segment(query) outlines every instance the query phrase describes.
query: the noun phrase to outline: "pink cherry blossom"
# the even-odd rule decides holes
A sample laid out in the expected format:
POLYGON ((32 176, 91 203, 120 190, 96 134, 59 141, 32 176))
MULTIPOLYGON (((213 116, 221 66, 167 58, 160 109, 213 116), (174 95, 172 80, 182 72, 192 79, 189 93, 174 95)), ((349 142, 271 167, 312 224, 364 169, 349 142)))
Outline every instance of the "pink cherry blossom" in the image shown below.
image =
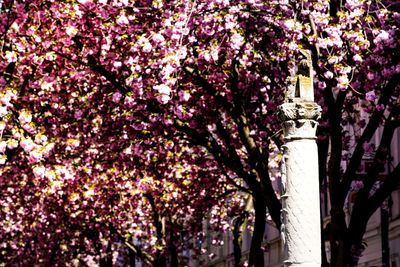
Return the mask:
POLYGON ((5 93, 6 94, 0 94, 0 101, 3 105, 8 106, 10 106, 11 96, 9 94, 5 93))
POLYGON ((180 101, 181 101, 185 102, 189 100, 191 96, 190 95, 187 91, 180 91, 179 93, 180 101))
POLYGON ((326 71, 328 72, 325 72, 324 76, 326 77, 324 78, 331 79, 333 78, 333 73, 331 71, 326 71))
POLYGON ((113 102, 118 103, 122 97, 122 94, 119 92, 117 92, 113 94, 112 99, 113 102))
MULTIPOLYGON (((189 251, 195 260, 208 260, 206 236, 200 222, 207 218, 207 230, 216 249, 228 241, 216 238, 221 231, 234 235, 235 222, 247 213, 248 228, 256 236, 265 236, 264 230, 256 227, 255 221, 261 218, 270 226, 280 226, 281 196, 279 191, 280 169, 281 123, 277 117, 277 107, 284 101, 287 76, 296 76, 300 49, 312 50, 315 101, 322 105, 322 118, 318 122, 318 145, 332 147, 330 154, 320 153, 322 173, 327 173, 326 180, 335 185, 324 190, 339 203, 346 203, 347 192, 366 189, 367 194, 356 194, 359 199, 371 192, 367 184, 355 186, 355 167, 346 163, 363 161, 362 150, 369 151, 374 147, 365 140, 364 130, 368 128, 368 137, 379 127, 391 130, 380 120, 393 112, 399 93, 395 83, 399 80, 398 49, 400 16, 390 1, 348 0, 337 6, 327 1, 234 1, 220 0, 198 1, 138 1, 118 0, 40 1, 4 0, 2 4, 0 36, 4 49, 0 51, 0 114, 3 128, 0 143, 0 188, 4 189, 0 195, 0 246, 2 250, 2 264, 13 266, 99 265, 106 262, 116 266, 129 264, 129 252, 144 266, 154 266, 167 259, 179 266, 189 265, 185 254, 189 251), (250 194, 256 203, 268 204, 257 210, 251 207, 244 213, 250 194), (188 246, 187 240, 202 242, 202 246, 188 246), (135 242, 134 252, 127 242, 135 242)), ((346 231, 332 227, 329 235, 332 246, 331 260, 336 261, 339 253, 354 261, 336 264, 357 266, 355 254, 341 249, 362 246, 362 230, 340 216, 331 216, 332 224, 347 225, 346 231), (359 240, 347 240, 346 233, 360 232, 359 240), (342 246, 335 246, 337 236, 342 246)), ((264 266, 262 241, 253 239, 251 253, 239 265, 264 266)), ((361 208, 352 214, 361 214, 373 197, 359 200, 361 208)), ((371 185, 378 178, 370 174, 371 185)), ((380 207, 381 202, 369 206, 380 207)))
POLYGON ((367 75, 367 79, 370 80, 374 80, 376 76, 375 73, 371 72, 370 71, 367 75))
POLYGON ((75 112, 74 117, 74 118, 79 120, 80 119, 82 118, 83 112, 80 110, 79 110, 75 112))
POLYGON ((374 91, 369 91, 371 92, 367 92, 366 95, 366 100, 371 101, 373 101, 377 99, 377 96, 376 96, 374 91))
POLYGON ((7 148, 11 150, 17 148, 19 143, 18 141, 14 139, 11 139, 7 141, 7 148))
POLYGON ((43 156, 40 150, 39 149, 35 149, 31 151, 30 150, 29 157, 29 162, 32 163, 36 163, 43 159, 43 156))
POLYGON ((1 141, 0 144, 0 153, 5 153, 7 147, 7 143, 5 141, 1 141))
POLYGON ((31 122, 32 120, 32 115, 31 113, 27 111, 24 111, 20 113, 18 118, 19 120, 22 124, 27 124, 31 122))
POLYGON ((160 85, 157 85, 153 87, 157 92, 158 90, 158 98, 157 98, 160 103, 164 104, 168 103, 170 99, 171 89, 170 87, 164 84, 160 85))
POLYGON ((382 111, 385 110, 385 106, 382 104, 378 104, 376 107, 376 108, 378 111, 382 111))
POLYGON ((353 61, 354 59, 355 63, 361 63, 363 60, 359 54, 357 54, 353 56, 353 61))
POLYGON ((33 149, 35 148, 35 144, 34 143, 30 138, 25 138, 27 139, 23 139, 20 141, 20 145, 24 150, 24 151, 28 153, 29 152, 33 149))
POLYGON ((5 106, 0 106, 0 115, 1 117, 5 116, 8 112, 7 111, 7 107, 5 106))
POLYGON ((4 165, 6 163, 7 157, 6 155, 1 155, 0 153, 0 165, 4 165))
POLYGON ((17 53, 14 51, 8 51, 5 53, 5 57, 8 62, 15 62, 17 59, 17 53))
POLYGON ((361 181, 353 181, 351 185, 351 188, 354 190, 359 190, 363 188, 364 187, 364 183, 361 181))

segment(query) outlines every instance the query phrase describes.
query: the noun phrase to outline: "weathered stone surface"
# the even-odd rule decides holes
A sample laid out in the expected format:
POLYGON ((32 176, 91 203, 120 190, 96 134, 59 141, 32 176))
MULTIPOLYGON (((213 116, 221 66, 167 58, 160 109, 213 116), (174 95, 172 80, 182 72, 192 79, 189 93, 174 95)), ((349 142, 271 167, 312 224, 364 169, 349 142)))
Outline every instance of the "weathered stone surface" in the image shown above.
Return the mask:
POLYGON ((313 76, 312 75, 312 64, 311 55, 310 51, 304 50, 300 50, 298 57, 299 62, 296 66, 296 75, 291 77, 287 78, 286 84, 285 103, 295 103, 299 101, 304 102, 314 102, 313 76))
POLYGON ((284 266, 319 267, 321 262, 320 214, 319 199, 318 154, 316 140, 317 121, 321 115, 321 107, 313 102, 312 67, 310 53, 302 50, 301 58, 296 76, 288 78, 288 84, 285 101, 278 109, 278 116, 282 123, 285 143, 282 147, 283 158, 281 167, 282 173, 282 223, 281 234, 282 238, 284 266))
POLYGON ((282 182, 282 196, 283 206, 282 215, 283 219, 282 224, 282 232, 284 255, 284 266, 320 266, 321 262, 320 223, 319 194, 317 146, 314 139, 296 139, 287 142, 283 147, 282 182))
POLYGON ((318 105, 312 102, 299 102, 295 103, 284 103, 278 107, 278 118, 282 121, 303 119, 316 120, 320 119, 321 113, 321 107, 318 105))

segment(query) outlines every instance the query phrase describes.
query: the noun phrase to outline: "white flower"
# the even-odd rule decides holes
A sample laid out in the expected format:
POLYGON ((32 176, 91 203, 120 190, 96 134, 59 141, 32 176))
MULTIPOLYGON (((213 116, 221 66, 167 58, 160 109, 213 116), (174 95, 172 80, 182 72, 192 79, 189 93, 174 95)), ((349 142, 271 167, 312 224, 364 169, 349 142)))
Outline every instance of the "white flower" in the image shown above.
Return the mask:
POLYGON ((163 104, 164 104, 168 103, 170 99, 171 89, 170 87, 164 84, 160 84, 162 85, 157 85, 153 87, 154 89, 158 91, 158 95, 156 97, 159 102, 163 104))
POLYGON ((22 111, 19 115, 18 120, 19 118, 19 121, 23 124, 27 124, 31 122, 32 120, 32 116, 30 112, 26 111, 22 111))
POLYGON ((7 113, 7 107, 5 106, 0 106, 0 116, 5 116, 7 113))
POLYGON ((145 43, 142 49, 144 50, 142 51, 147 53, 151 51, 152 47, 152 45, 148 42, 146 43, 145 43))
POLYGON ((121 25, 125 25, 129 24, 129 20, 128 19, 123 12, 122 15, 116 20, 117 24, 121 25))
POLYGON ((14 51, 6 51, 5 56, 5 57, 8 63, 9 62, 15 62, 17 59, 17 53, 14 51))
POLYGON ((353 61, 354 59, 355 63, 361 63, 363 60, 359 54, 357 54, 353 56, 353 61))
POLYGON ((0 165, 4 165, 7 159, 7 156, 5 155, 0 155, 0 165))
POLYGON ((186 102, 187 101, 188 101, 191 96, 187 91, 180 91, 179 93, 180 101, 186 102))
POLYGON ((76 34, 78 31, 78 29, 73 26, 67 26, 66 28, 66 32, 68 36, 72 36, 76 35, 76 34))
POLYGON ((92 2, 91 0, 79 0, 77 1, 81 4, 86 4, 92 2))
POLYGON ((20 141, 20 145, 24 150, 24 151, 28 153, 29 152, 33 149, 35 148, 35 144, 33 142, 30 138, 25 138, 20 141))
POLYGON ((7 143, 5 141, 1 141, 0 144, 0 153, 4 153, 6 151, 7 143))
POLYGON ((158 91, 158 93, 162 94, 167 95, 169 96, 171 92, 171 88, 163 84, 161 85, 154 86, 154 89, 158 91))

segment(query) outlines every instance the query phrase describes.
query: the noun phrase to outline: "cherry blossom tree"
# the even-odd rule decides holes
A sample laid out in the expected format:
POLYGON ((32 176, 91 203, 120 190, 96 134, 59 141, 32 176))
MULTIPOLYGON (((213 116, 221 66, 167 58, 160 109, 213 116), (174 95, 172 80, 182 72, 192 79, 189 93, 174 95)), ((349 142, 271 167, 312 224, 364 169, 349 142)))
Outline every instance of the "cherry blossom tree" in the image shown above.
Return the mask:
MULTIPOLYGON (((168 254, 176 267, 178 258, 183 264, 182 251, 189 248, 181 241, 200 231, 197 223, 202 220, 205 212, 233 192, 219 176, 222 175, 203 148, 188 146, 188 142, 165 131, 154 112, 147 112, 144 103, 138 110, 132 93, 122 98, 122 94, 114 88, 107 93, 99 91, 110 86, 101 76, 92 75, 92 70, 79 62, 74 62, 57 55, 54 49, 43 54, 38 45, 45 45, 46 41, 37 35, 31 40, 35 25, 30 19, 51 23, 51 18, 45 16, 51 3, 41 2, 12 2, 2 3, 3 15, 8 18, 4 26, 3 66, 5 70, 2 85, 4 132, 2 178, 2 254, 7 264, 27 264, 62 265, 66 263, 110 265, 121 259, 113 253, 128 248, 130 261, 134 256, 143 262, 156 266, 165 266, 168 254), (66 62, 73 63, 68 70, 60 66, 66 62), (201 183, 196 183, 196 177, 201 177, 201 183)), ((79 7, 78 3, 62 3, 52 11, 62 11, 66 4, 67 9, 79 7)), ((67 28, 66 33, 73 34, 74 28, 67 28)), ((58 38, 65 38, 63 29, 58 38)), ((39 28, 46 32, 49 28, 39 28)))
MULTIPOLYGON (((277 106, 283 101, 286 77, 294 74, 299 49, 312 50, 316 98, 324 109, 319 131, 320 170, 321 182, 328 176, 331 210, 331 266, 356 265, 362 246, 362 239, 368 219, 399 183, 400 166, 396 166, 376 191, 370 191, 376 183, 380 165, 387 159, 387 153, 394 131, 399 125, 399 31, 400 15, 395 1, 253 1, 125 0, 9 1, 1 3, 1 93, 2 139, 0 145, 2 169, 2 252, 7 262, 15 264, 22 259, 28 264, 60 264, 69 263, 106 265, 125 260, 118 251, 132 261, 134 256, 153 266, 183 263, 184 238, 194 237, 200 232, 199 221, 238 191, 251 195, 254 209, 254 226, 249 265, 264 266, 262 244, 266 220, 271 219, 279 229, 281 203, 273 182, 280 177, 276 170, 281 159, 277 152, 281 143, 280 126, 276 116, 277 106), (380 126, 384 131, 372 167, 362 181, 355 182, 355 174, 373 135, 380 126), (348 194, 354 184, 360 184, 350 221, 346 224, 343 208, 348 194), (345 130, 349 127, 357 128, 358 136, 345 130)), ((221 208, 219 217, 223 222, 227 211, 221 208)), ((245 221, 237 210, 238 221, 245 221)))

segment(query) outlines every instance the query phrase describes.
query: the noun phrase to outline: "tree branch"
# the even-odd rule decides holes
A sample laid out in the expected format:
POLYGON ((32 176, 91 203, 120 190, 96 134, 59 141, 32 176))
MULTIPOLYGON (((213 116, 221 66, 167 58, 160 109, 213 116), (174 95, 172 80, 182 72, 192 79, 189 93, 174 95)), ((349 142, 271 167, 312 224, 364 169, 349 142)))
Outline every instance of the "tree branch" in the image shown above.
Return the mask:
POLYGON ((88 62, 91 69, 96 72, 100 74, 104 77, 112 84, 121 91, 122 94, 125 94, 129 92, 128 88, 112 73, 110 71, 106 70, 104 66, 97 64, 97 62, 93 55, 89 55, 88 58, 88 62))
MULTIPOLYGON (((341 194, 340 198, 343 204, 344 203, 346 196, 359 165, 360 165, 364 152, 363 144, 371 139, 379 125, 381 120, 383 116, 384 110, 379 111, 378 109, 375 109, 361 137, 358 142, 351 158, 347 166, 346 171, 343 176, 340 192, 341 194)), ((383 93, 378 102, 378 105, 387 105, 400 79, 400 74, 395 74, 382 91, 383 93)), ((392 117, 399 112, 398 108, 394 108, 391 113, 393 113, 388 117, 392 117)), ((384 126, 387 127, 388 125, 384 126)))
POLYGON ((366 205, 367 209, 367 214, 371 216, 382 204, 385 199, 400 185, 400 162, 393 171, 388 175, 383 183, 369 199, 366 205))
POLYGON ((187 66, 183 67, 184 72, 190 76, 196 81, 198 85, 207 91, 207 93, 213 96, 219 104, 221 104, 226 111, 230 113, 233 109, 233 106, 209 83, 206 79, 202 77, 197 68, 191 68, 187 66))
POLYGON ((244 167, 241 162, 239 157, 235 154, 229 156, 224 153, 222 148, 216 141, 213 137, 203 134, 198 133, 196 130, 190 128, 177 118, 175 121, 175 127, 180 131, 185 133, 189 137, 190 137, 193 143, 204 147, 211 153, 212 153, 216 161, 222 166, 226 166, 234 172, 240 177, 244 179, 244 180, 252 191, 256 190, 259 187, 255 179, 252 179, 250 175, 244 171, 244 167))
POLYGON ((129 250, 133 252, 134 254, 147 263, 151 265, 155 262, 154 258, 148 253, 144 251, 138 246, 135 244, 128 241, 124 236, 120 234, 116 228, 111 224, 108 225, 108 226, 112 233, 115 233, 121 241, 122 242, 127 246, 129 250))
POLYGON ((243 178, 256 198, 262 197, 267 204, 268 208, 275 223, 279 228, 280 222, 280 213, 281 205, 275 194, 269 175, 267 162, 268 160, 257 145, 254 140, 250 135, 250 129, 246 112, 242 103, 242 97, 238 88, 239 79, 238 60, 232 61, 232 74, 230 78, 230 82, 234 105, 233 105, 220 95, 210 83, 199 74, 197 69, 192 69, 186 66, 184 69, 187 74, 192 76, 199 86, 203 87, 208 93, 215 97, 225 110, 230 114, 237 125, 240 138, 246 149, 249 155, 249 163, 252 170, 250 174, 246 173, 240 160, 236 154, 228 156, 224 153, 222 149, 212 137, 205 139, 192 129, 188 130, 193 134, 186 134, 193 136, 198 140, 202 140, 201 144, 210 150, 213 154, 217 161, 220 161, 233 170, 238 176, 243 178), (236 164, 231 164, 233 159, 236 164))
MULTIPOLYGON (((355 229, 361 225, 359 224, 366 224, 370 216, 372 215, 371 210, 371 206, 375 206, 382 203, 371 203, 371 205, 366 205, 369 201, 371 189, 377 180, 380 170, 382 166, 382 160, 386 159, 388 155, 387 154, 388 149, 391 144, 392 138, 395 130, 398 126, 398 122, 390 120, 396 114, 400 111, 400 106, 393 109, 385 125, 383 133, 381 138, 379 147, 376 153, 373 163, 369 169, 367 174, 364 178, 364 187, 358 191, 356 199, 353 208, 353 210, 349 226, 349 229, 355 229)), ((392 191, 386 191, 386 198, 392 191)), ((394 183, 392 181, 388 183, 394 183)), ((394 188, 390 189, 394 191, 394 188)), ((362 236, 357 237, 361 238, 362 236)))
POLYGON ((257 192, 262 196, 267 206, 273 220, 279 229, 280 223, 281 225, 280 218, 281 203, 277 198, 271 182, 268 170, 268 152, 264 153, 262 149, 258 147, 254 140, 250 135, 250 128, 246 112, 242 103, 242 97, 238 87, 239 81, 239 74, 238 65, 239 63, 235 58, 232 63, 232 74, 230 80, 231 89, 234 103, 234 108, 232 115, 238 126, 239 135, 249 155, 249 164, 252 169, 252 175, 256 178, 260 179, 259 183, 260 187, 255 192, 257 195, 257 192))
POLYGON ((150 193, 144 193, 143 196, 147 198, 151 206, 153 213, 153 218, 157 234, 157 238, 161 241, 164 246, 165 246, 165 227, 163 223, 160 215, 158 211, 155 203, 154 198, 150 193))
POLYGON ((247 115, 242 103, 242 96, 238 88, 239 78, 238 62, 236 58, 232 62, 232 74, 230 80, 231 89, 233 98, 234 105, 232 115, 234 119, 238 126, 239 135, 245 147, 249 154, 250 162, 258 161, 255 159, 261 159, 262 152, 260 147, 258 148, 254 140, 250 135, 250 127, 248 121, 247 115))

